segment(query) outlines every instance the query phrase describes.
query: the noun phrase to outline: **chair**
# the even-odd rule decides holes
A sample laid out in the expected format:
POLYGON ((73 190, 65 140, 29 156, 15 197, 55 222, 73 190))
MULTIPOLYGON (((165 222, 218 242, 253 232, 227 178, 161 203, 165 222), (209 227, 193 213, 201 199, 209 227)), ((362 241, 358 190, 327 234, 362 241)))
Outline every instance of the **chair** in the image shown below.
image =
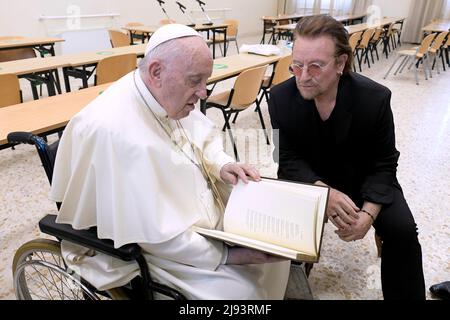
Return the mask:
MULTIPOLYGON (((376 30, 372 29, 366 29, 362 35, 362 36, 361 40, 357 46, 355 51, 358 62, 360 72, 362 71, 361 66, 364 57, 364 62, 368 62, 368 66, 370 69, 370 60, 368 55, 370 51, 370 48, 369 43, 373 36, 376 30), (358 54, 361 52, 361 55, 358 54)), ((372 59, 373 61, 373 57, 372 55, 372 59)))
MULTIPOLYGON (((130 44, 134 44, 134 39, 138 40, 140 42, 144 43, 146 38, 147 38, 143 32, 136 31, 135 34, 134 32, 130 38, 131 31, 128 31, 128 37, 129 35, 130 39, 133 39, 133 43, 130 44)), ((135 27, 144 26, 144 24, 139 22, 130 22, 125 25, 127 27, 135 27)))
MULTIPOLYGON (((239 54, 239 49, 237 39, 238 27, 239 23, 238 20, 230 19, 228 20, 224 20, 223 22, 224 24, 228 24, 226 37, 227 43, 225 44, 226 46, 227 51, 228 51, 229 43, 234 40, 236 47, 237 51, 239 54)), ((216 43, 220 43, 219 44, 224 42, 224 35, 222 34, 217 34, 215 38, 216 43)), ((219 45, 220 51, 223 56, 223 52, 221 46, 219 45)))
POLYGON ((276 22, 269 20, 264 19, 264 16, 263 18, 263 33, 262 38, 260 42, 260 44, 265 44, 265 38, 266 34, 268 34, 270 35, 269 39, 267 43, 275 42, 274 41, 274 31, 273 27, 277 26, 276 22))
POLYGON ((402 19, 395 22, 395 24, 393 26, 393 36, 397 35, 397 44, 400 45, 401 45, 401 36, 404 23, 404 19, 402 19))
POLYGON ((429 72, 431 78, 432 76, 431 71, 428 60, 429 56, 428 51, 432 42, 436 35, 437 34, 428 34, 422 41, 421 45, 416 50, 412 49, 406 50, 402 50, 397 52, 397 57, 385 75, 384 78, 385 80, 397 62, 402 58, 403 59, 394 74, 395 75, 399 72, 401 73, 407 64, 410 63, 410 68, 414 62, 415 64, 415 74, 416 84, 419 85, 418 74, 418 70, 420 63, 424 64, 425 79, 428 80, 427 72, 429 72))
POLYGON ((392 50, 396 48, 396 43, 394 37, 394 27, 395 23, 391 23, 388 28, 383 34, 382 40, 383 42, 383 52, 385 53, 386 57, 387 60, 388 56, 388 55, 391 50, 390 42, 391 44, 392 42, 392 50))
POLYGON ((377 28, 372 38, 369 42, 369 49, 371 53, 372 59, 373 61, 373 51, 377 52, 376 53, 377 61, 379 61, 379 57, 378 50, 377 48, 379 43, 382 41, 382 37, 383 29, 381 28, 377 28))
POLYGON ((269 101, 270 88, 289 79, 293 75, 289 71, 289 66, 292 62, 292 56, 287 56, 280 59, 275 65, 272 74, 269 76, 264 76, 261 88, 263 92, 259 100, 259 105, 260 105, 263 97, 265 97, 267 102, 269 101))
MULTIPOLYGON (((362 31, 354 33, 349 37, 349 44, 352 50, 353 57, 354 56, 356 56, 356 48, 360 41, 363 33, 362 31)), ((355 62, 353 59, 353 69, 355 73, 356 71, 355 62)))
POLYGON ((450 68, 449 50, 450 46, 450 33, 445 44, 443 45, 441 53, 442 55, 445 54, 446 61, 449 68, 450 68))
POLYGON ((130 46, 130 39, 128 35, 120 31, 116 30, 108 30, 109 35, 111 44, 113 48, 121 47, 130 46))
POLYGON ((4 74, 0 76, 0 108, 11 105, 18 104, 22 102, 22 93, 21 95, 19 80, 17 76, 13 74, 4 74))
POLYGON ((434 69, 435 64, 437 68, 437 72, 439 75, 439 63, 435 63, 437 62, 438 54, 442 59, 442 64, 444 72, 446 70, 445 66, 444 57, 442 53, 443 48, 445 39, 449 34, 449 32, 440 32, 436 37, 431 45, 430 49, 429 47, 429 52, 430 56, 433 56, 433 64, 431 69, 434 69))
POLYGON ((233 88, 229 91, 223 92, 208 98, 206 102, 206 109, 213 107, 218 108, 222 111, 225 122, 222 131, 228 128, 231 141, 233 145, 234 153, 237 160, 239 160, 237 150, 230 126, 229 120, 232 114, 237 114, 248 108, 251 104, 256 103, 260 121, 266 137, 267 145, 269 141, 264 122, 261 111, 259 107, 258 95, 267 66, 268 65, 256 67, 244 71, 237 76, 233 88))
MULTIPOLYGON (((35 100, 39 99, 39 95, 37 89, 37 87, 45 83, 47 85, 48 95, 55 95, 54 85, 57 88, 59 93, 61 92, 57 70, 51 70, 38 74, 27 75, 23 77, 29 81, 31 86, 33 97, 35 100)), ((5 62, 25 59, 36 58, 36 54, 33 48, 20 48, 16 49, 0 50, 0 62, 5 62)), ((11 39, 20 39, 24 37, 4 37, 2 38, 11 39)))
MULTIPOLYGON (((181 301, 186 299, 181 293, 167 286, 154 282, 151 278, 147 263, 142 254, 141 246, 134 244, 127 244, 115 250, 112 240, 98 239, 95 227, 85 230, 75 230, 70 225, 55 223, 56 216, 49 214, 40 220, 39 227, 42 232, 56 237, 57 241, 46 239, 34 239, 24 244, 16 251, 13 261, 13 278, 16 297, 21 300, 72 300, 127 299, 154 299, 154 292, 181 301), (125 286, 104 291, 99 291, 78 275, 68 269, 63 259, 61 251, 61 240, 65 240, 111 256, 126 261, 136 261, 140 269, 140 274, 125 286)), ((58 141, 49 145, 41 138, 31 133, 23 132, 15 132, 8 135, 8 143, 25 143, 35 145, 49 181, 51 184, 55 158, 58 146, 58 141)), ((57 203, 58 209, 61 204, 57 203)))
POLYGON ((136 69, 137 61, 137 55, 132 53, 130 54, 126 54, 109 57, 100 60, 97 66, 95 81, 95 85, 105 84, 106 83, 113 82, 119 79, 130 72, 136 69))

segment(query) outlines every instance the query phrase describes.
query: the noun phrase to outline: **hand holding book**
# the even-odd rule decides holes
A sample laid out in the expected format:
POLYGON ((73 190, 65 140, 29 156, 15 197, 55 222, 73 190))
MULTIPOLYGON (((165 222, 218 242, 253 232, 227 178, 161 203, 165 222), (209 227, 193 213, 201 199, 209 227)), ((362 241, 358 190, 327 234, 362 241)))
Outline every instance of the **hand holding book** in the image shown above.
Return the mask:
POLYGON ((224 230, 210 230, 193 226, 193 230, 203 235, 219 239, 231 244, 254 249, 273 255, 279 256, 294 260, 313 262, 317 261, 319 257, 325 213, 327 203, 329 188, 315 185, 269 179, 262 179, 261 183, 250 181, 246 184, 242 182, 238 183, 234 188, 227 204, 224 216, 224 230))

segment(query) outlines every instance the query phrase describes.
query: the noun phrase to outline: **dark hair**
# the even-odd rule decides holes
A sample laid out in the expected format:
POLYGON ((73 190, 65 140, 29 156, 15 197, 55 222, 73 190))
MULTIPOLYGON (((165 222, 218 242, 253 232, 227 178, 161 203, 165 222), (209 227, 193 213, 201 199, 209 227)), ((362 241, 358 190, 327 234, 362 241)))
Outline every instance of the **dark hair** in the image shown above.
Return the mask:
POLYGON ((341 22, 339 22, 332 17, 327 15, 317 15, 302 18, 297 24, 294 32, 295 40, 299 37, 304 37, 313 38, 321 36, 328 36, 335 42, 335 58, 345 53, 348 57, 343 73, 348 73, 351 69, 353 61, 353 55, 352 50, 349 44, 349 34, 341 22))

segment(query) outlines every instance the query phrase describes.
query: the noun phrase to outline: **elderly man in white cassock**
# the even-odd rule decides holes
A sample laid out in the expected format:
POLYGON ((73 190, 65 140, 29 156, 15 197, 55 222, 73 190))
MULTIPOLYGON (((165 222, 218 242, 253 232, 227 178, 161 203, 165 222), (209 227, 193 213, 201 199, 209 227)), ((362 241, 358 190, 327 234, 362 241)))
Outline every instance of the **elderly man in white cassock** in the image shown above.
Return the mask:
MULTIPOLYGON (((212 122, 194 107, 198 100, 206 98, 206 83, 212 72, 213 62, 210 52, 202 37, 194 30, 186 26, 173 24, 159 28, 151 38, 146 49, 146 53, 137 70, 125 76, 113 84, 72 119, 67 126, 60 142, 54 171, 51 198, 62 203, 57 222, 71 224, 76 230, 97 226, 98 237, 112 239, 116 248, 129 243, 137 243, 143 248, 153 279, 177 289, 190 299, 282 299, 286 291, 290 262, 245 248, 229 247, 222 242, 203 237, 189 228, 193 225, 212 229, 221 229, 224 205, 220 194, 225 184, 236 184, 239 178, 247 183, 247 176, 256 181, 260 179, 259 172, 248 165, 236 163, 223 150, 222 143, 212 122)), ((70 243, 62 242, 62 251, 67 264, 98 289, 103 290, 124 285, 139 273, 137 264, 124 262, 100 253, 74 260, 88 250, 70 243)))

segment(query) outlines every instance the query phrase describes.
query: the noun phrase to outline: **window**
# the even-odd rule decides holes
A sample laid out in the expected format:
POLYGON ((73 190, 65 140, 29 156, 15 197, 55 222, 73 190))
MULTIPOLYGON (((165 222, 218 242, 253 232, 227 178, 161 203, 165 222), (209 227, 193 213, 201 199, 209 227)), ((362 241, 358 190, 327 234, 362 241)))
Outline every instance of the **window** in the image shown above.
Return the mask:
POLYGON ((297 0, 296 7, 296 13, 301 13, 305 14, 309 13, 313 13, 314 5, 314 0, 297 0))
MULTIPOLYGON (((296 13, 308 14, 309 13, 319 13, 314 11, 315 5, 318 10, 320 3, 320 13, 327 13, 335 16, 340 15, 344 15, 350 13, 352 4, 352 0, 296 0, 296 13)), ((450 3, 450 0, 447 1, 450 3)))
POLYGON ((445 19, 450 20, 450 0, 446 0, 445 2, 444 0, 443 9, 444 9, 442 15, 442 19, 445 19))

